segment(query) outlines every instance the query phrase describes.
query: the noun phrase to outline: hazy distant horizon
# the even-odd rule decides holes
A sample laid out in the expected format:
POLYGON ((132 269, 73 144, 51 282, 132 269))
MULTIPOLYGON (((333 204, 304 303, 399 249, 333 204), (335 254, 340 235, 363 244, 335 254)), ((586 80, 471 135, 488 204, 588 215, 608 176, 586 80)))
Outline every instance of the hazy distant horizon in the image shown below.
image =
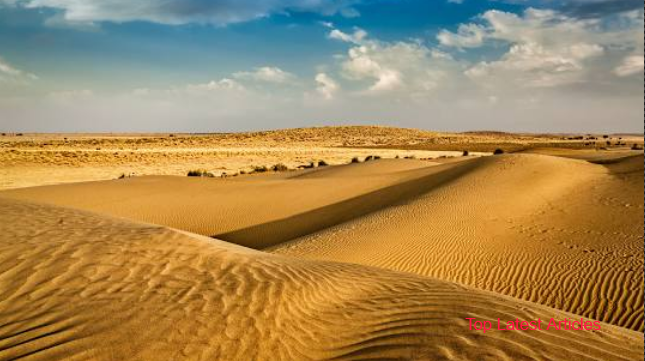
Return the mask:
POLYGON ((495 0, 394 1, 390 0, 239 1, 217 0, 142 0, 138 2, 85 0, 0 0, 0 130, 7 132, 231 132, 330 125, 379 125, 456 132, 478 129, 539 133, 643 133, 643 2, 638 0, 495 0))

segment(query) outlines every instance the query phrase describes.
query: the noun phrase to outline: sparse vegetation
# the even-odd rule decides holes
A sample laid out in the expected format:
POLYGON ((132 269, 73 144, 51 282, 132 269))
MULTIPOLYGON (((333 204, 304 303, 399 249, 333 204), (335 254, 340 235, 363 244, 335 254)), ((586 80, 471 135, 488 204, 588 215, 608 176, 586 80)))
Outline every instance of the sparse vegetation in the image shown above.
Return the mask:
POLYGON ((365 159, 365 162, 372 161, 374 158, 374 156, 370 155, 371 156, 367 156, 365 159))
POLYGON ((288 166, 282 163, 280 163, 275 165, 270 169, 275 172, 284 172, 289 170, 288 166))
POLYGON ((253 172, 256 173, 262 173, 267 172, 270 170, 265 166, 253 166, 253 172))
POLYGON ((374 155, 374 160, 378 160, 382 159, 382 157, 378 155, 376 155, 375 157, 374 155))
POLYGON ((323 160, 321 160, 318 162, 318 166, 320 167, 324 167, 329 166, 329 164, 323 160))
POLYGON ((496 155, 500 155, 505 153, 504 150, 503 150, 499 148, 495 149, 495 150, 493 154, 496 155))
POLYGON ((190 177, 206 177, 213 178, 214 176, 215 175, 205 170, 199 169, 197 170, 192 170, 187 173, 187 176, 190 177))
POLYGON ((639 144, 632 144, 634 145, 630 148, 633 150, 643 150, 643 147, 638 145, 639 144))
POLYGON ((358 157, 354 157, 351 159, 351 163, 360 163, 360 159, 358 157))
POLYGON ((469 156, 469 151, 465 150, 465 152, 464 150, 462 156, 467 157, 465 156, 469 156))

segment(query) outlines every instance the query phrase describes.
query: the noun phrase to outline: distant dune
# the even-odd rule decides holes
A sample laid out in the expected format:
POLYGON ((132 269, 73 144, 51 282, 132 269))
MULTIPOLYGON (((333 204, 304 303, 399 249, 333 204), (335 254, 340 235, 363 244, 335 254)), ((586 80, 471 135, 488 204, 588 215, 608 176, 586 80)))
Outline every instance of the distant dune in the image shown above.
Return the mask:
POLYGON ((0 196, 70 206, 181 229, 260 249, 304 259, 354 263, 428 276, 471 286, 530 301, 635 330, 643 330, 643 196, 643 155, 618 159, 608 152, 611 164, 593 164, 582 160, 536 154, 507 155, 483 158, 464 158, 444 164, 411 160, 386 160, 266 176, 244 177, 232 180, 149 177, 26 189, 2 192, 0 196))
MULTIPOLYGON (((262 253, 220 241, 148 224, 142 224, 65 208, 0 198, 0 360, 11 360, 440 360, 633 360, 642 358, 644 334, 602 323, 600 331, 469 331, 467 317, 494 320, 577 318, 561 311, 439 280, 363 266, 306 260, 262 253)), ((402 206, 393 207, 402 219, 382 219, 383 228, 397 222, 402 237, 398 247, 389 248, 391 263, 418 269, 419 257, 402 258, 401 249, 410 245, 405 232, 424 233, 422 209, 410 203, 413 213, 400 214, 402 206), (412 215, 419 217, 415 228, 410 228, 412 215)), ((480 163, 473 172, 506 171, 513 177, 513 163, 541 164, 542 159, 523 160, 518 156, 480 163)), ((360 260, 369 260, 388 243, 388 232, 364 249, 360 260)), ((323 248, 347 252, 353 247, 350 239, 339 238, 336 246, 322 242, 323 248)), ((436 249, 427 238, 415 237, 422 247, 407 250, 409 254, 430 255, 422 248, 436 249)), ((581 252, 567 261, 580 263, 593 273, 598 265, 583 259, 581 252)), ((445 247, 464 241, 445 233, 445 247)), ((468 246, 476 255, 485 246, 468 246)), ((611 287, 628 288, 623 279, 611 287)), ((541 186, 544 175, 528 185, 541 186)), ((371 232, 355 241, 362 242, 375 235, 371 232)), ((551 170, 562 170, 550 159, 551 170)), ((444 220, 436 219, 443 235, 444 220)), ((527 255, 536 251, 525 243, 527 255)), ((520 268, 511 264, 508 272, 516 272, 520 268)), ((453 181, 453 188, 469 181, 453 181)), ((414 202, 426 203, 431 199, 423 197, 414 202)), ((521 206, 523 213, 535 205, 521 206)), ((96 200, 103 195, 97 189, 96 200)), ((628 240, 618 237, 618 244, 628 240)), ((512 261, 512 251, 505 253, 512 261)), ((538 272, 550 272, 539 267, 538 272)), ((527 243, 543 241, 530 239, 527 243)))

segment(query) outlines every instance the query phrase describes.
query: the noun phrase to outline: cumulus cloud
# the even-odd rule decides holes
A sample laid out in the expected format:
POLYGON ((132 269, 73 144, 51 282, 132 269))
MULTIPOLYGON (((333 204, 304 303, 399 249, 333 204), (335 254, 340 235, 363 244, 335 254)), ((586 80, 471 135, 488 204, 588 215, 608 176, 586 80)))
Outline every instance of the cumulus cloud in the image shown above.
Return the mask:
POLYGON ((252 71, 248 72, 237 72, 233 74, 233 78, 244 80, 248 80, 271 83, 279 84, 283 84, 288 83, 296 79, 296 76, 277 67, 272 67, 266 66, 264 67, 257 68, 252 71))
POLYGON ((470 48, 482 46, 484 40, 485 34, 484 28, 476 24, 461 24, 458 29, 457 33, 453 33, 446 30, 441 30, 437 36, 439 43, 445 46, 461 48, 470 48))
POLYGON ((513 45, 507 54, 497 61, 491 62, 481 62, 465 72, 472 79, 488 85, 497 82, 504 82, 508 83, 512 81, 514 86, 539 87, 551 87, 583 81, 584 61, 590 58, 597 57, 603 53, 603 48, 599 46, 581 43, 561 48, 556 50, 547 48, 540 44, 531 42, 513 45))
POLYGON ((342 75, 348 80, 371 82, 367 90, 368 94, 406 93, 413 97, 425 93, 430 92, 437 88, 441 80, 446 77, 446 72, 451 72, 459 65, 450 55, 422 44, 421 42, 413 41, 385 42, 369 38, 368 33, 360 29, 356 29, 353 34, 348 34, 336 29, 330 32, 329 37, 352 44, 347 53, 341 60, 342 75))
MULTIPOLYGON (((446 30, 439 32, 438 41, 446 48, 484 47, 488 44, 504 43, 509 44, 509 50, 498 59, 478 62, 465 72, 469 78, 485 87, 504 87, 508 90, 531 87, 554 87, 587 82, 611 72, 610 61, 602 57, 610 52, 613 57, 630 51, 642 54, 642 12, 627 12, 612 16, 611 21, 599 18, 575 18, 558 11, 529 8, 521 14, 493 10, 487 11, 478 17, 479 23, 461 24, 455 34, 446 30)), ((630 59, 620 70, 616 69, 615 74, 626 74, 634 65, 634 59, 630 59)))
POLYGON ((348 17, 358 16, 358 12, 354 7, 360 0, 309 0, 305 1, 297 0, 139 0, 135 1, 127 0, 0 0, 0 5, 13 6, 19 6, 27 8, 49 8, 59 10, 63 12, 65 20, 78 23, 107 21, 114 22, 145 21, 174 25, 192 23, 204 23, 222 25, 247 21, 272 15, 277 13, 300 12, 313 12, 329 15, 338 13, 348 17))
POLYGON ((340 86, 335 80, 325 73, 318 73, 315 78, 317 85, 316 89, 319 94, 326 99, 330 99, 334 98, 335 94, 340 90, 340 86))

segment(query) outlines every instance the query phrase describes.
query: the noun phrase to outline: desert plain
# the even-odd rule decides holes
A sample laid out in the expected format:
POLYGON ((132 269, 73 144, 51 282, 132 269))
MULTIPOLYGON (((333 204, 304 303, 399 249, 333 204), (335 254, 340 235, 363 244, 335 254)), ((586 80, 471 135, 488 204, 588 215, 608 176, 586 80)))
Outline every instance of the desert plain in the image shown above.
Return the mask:
POLYGON ((325 127, 229 134, 2 134, 0 147, 0 360, 595 360, 642 360, 644 351, 643 136, 624 134, 517 134, 494 132, 445 133, 384 127, 325 127), (599 330, 549 329, 481 332, 470 328, 468 319, 488 320, 588 320, 597 322, 599 330))

